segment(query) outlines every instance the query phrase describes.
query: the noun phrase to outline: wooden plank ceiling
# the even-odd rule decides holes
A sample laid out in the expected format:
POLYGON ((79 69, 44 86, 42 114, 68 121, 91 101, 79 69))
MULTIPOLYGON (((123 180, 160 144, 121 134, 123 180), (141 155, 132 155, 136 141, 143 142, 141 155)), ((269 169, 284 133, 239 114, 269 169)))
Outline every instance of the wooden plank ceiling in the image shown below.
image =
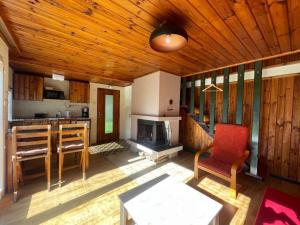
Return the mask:
POLYGON ((68 78, 124 85, 128 84, 135 78, 160 69, 169 72, 180 75, 184 75, 269 56, 300 49, 300 0, 158 0, 17 0, 0 0, 2 18, 14 37, 20 51, 11 51, 11 65, 16 70, 50 75, 54 72, 64 73, 68 78), (189 42, 182 50, 172 53, 159 53, 152 50, 149 45, 149 37, 154 28, 166 20, 185 28, 189 36, 189 42))

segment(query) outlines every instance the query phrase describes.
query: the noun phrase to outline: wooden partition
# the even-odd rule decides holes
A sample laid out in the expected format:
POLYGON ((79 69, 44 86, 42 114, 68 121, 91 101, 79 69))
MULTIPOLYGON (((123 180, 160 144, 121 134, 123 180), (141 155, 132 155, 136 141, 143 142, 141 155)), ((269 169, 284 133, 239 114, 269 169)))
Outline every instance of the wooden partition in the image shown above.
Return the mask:
MULTIPOLYGON (((276 77, 268 79, 263 79, 262 84, 260 122, 259 158, 267 163, 271 174, 281 176, 290 179, 300 181, 300 75, 292 75, 287 77, 276 77)), ((249 127, 249 143, 251 143, 251 138, 253 107, 253 98, 254 82, 252 80, 244 83, 243 111, 242 120, 242 124, 249 127)), ((236 123, 236 101, 237 83, 230 83, 229 88, 229 96, 228 123, 236 123)), ((222 123, 223 92, 217 92, 216 100, 215 123, 222 123)), ((204 111, 206 116, 210 114, 210 93, 205 94, 205 106, 204 111)), ((195 94, 195 107, 198 112, 199 104, 199 99, 200 87, 196 87, 195 94)), ((184 135, 191 136, 188 130, 184 135)), ((187 102, 189 102, 189 95, 187 95, 187 102)), ((223 87, 223 85, 218 86, 223 87)))
POLYGON ((212 143, 213 139, 213 138, 209 136, 207 132, 202 129, 193 118, 189 116, 185 109, 181 109, 180 114, 182 116, 182 120, 180 122, 180 141, 184 146, 184 147, 188 149, 192 149, 194 151, 198 151, 196 150, 202 149, 208 146, 212 143))

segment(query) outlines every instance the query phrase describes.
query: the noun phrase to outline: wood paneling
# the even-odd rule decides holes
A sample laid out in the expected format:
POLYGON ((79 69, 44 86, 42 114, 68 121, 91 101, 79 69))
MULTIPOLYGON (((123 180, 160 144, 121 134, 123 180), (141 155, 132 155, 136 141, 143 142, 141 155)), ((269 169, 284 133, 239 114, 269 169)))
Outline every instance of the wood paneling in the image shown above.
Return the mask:
MULTIPOLYGON (((300 181, 300 134, 299 130, 300 126, 300 75, 277 78, 279 77, 275 77, 271 79, 264 79, 262 83, 261 105, 260 122, 259 159, 267 163, 271 173, 280 176, 290 179, 300 181)), ((242 124, 252 129, 253 85, 253 81, 246 81, 244 84, 243 119, 242 124)), ((235 123, 236 83, 230 83, 229 111, 229 123, 235 123)), ((217 101, 215 119, 215 123, 222 123, 222 118, 220 115, 222 108, 222 94, 217 95, 217 101)), ((205 114, 209 115, 210 111, 209 103, 210 99, 209 94, 206 94, 205 114)), ((195 131, 188 130, 183 134, 187 136, 194 135, 195 131)), ((251 144, 251 131, 248 139, 251 144)), ((196 94, 196 99, 199 97, 196 94)))
POLYGON ((59 0, 44 1, 12 0, 6 0, 0 2, 1 16, 17 41, 19 52, 12 49, 10 64, 17 71, 31 72, 49 75, 54 72, 65 74, 65 78, 122 85, 127 85, 135 78, 158 70, 162 70, 180 75, 184 75, 243 62, 280 53, 296 50, 300 48, 300 22, 299 1, 251 0, 232 1, 208 0, 191 1, 171 0, 155 0, 143 1, 125 0, 121 1, 113 0, 98 1, 72 0, 63 1, 59 0), (189 36, 189 41, 186 47, 179 51, 166 54, 153 51, 149 45, 149 35, 159 24, 167 20, 185 28, 189 36))
POLYGON ((44 82, 43 77, 36 76, 32 75, 14 74, 13 77, 13 98, 16 100, 25 100, 38 101, 42 101, 43 99, 43 94, 44 82))
POLYGON ((299 174, 300 166, 300 115, 300 79, 296 78, 294 82, 293 104, 292 121, 291 142, 291 148, 289 152, 289 174, 288 174, 290 178, 296 180, 296 178, 299 182, 300 178, 300 172, 299 174))
POLYGON ((89 83, 83 82, 74 81, 70 81, 69 84, 69 96, 70 102, 77 103, 89 103, 89 98, 90 92, 89 83))
POLYGON ((182 109, 180 113, 181 113, 182 119, 180 122, 180 142, 186 147, 190 149, 197 150, 202 149, 208 146, 212 143, 213 139, 208 135, 206 131, 204 131, 196 121, 188 115, 185 109, 182 109))
POLYGON ((281 51, 282 52, 291 50, 291 45, 290 40, 289 29, 288 8, 287 1, 286 1, 267 0, 268 5, 270 13, 271 19, 273 23, 278 40, 281 51))

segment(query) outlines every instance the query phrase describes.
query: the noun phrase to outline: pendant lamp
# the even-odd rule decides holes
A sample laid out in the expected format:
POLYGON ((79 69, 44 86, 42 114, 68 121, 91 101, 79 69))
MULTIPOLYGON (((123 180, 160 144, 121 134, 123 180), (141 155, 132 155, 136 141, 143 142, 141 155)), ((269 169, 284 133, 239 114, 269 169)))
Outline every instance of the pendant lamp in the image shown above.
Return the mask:
POLYGON ((176 51, 182 48, 186 45, 188 41, 188 37, 187 32, 183 29, 177 26, 171 24, 167 22, 164 22, 158 26, 151 34, 150 39, 150 45, 153 50, 160 52, 171 52, 176 51))

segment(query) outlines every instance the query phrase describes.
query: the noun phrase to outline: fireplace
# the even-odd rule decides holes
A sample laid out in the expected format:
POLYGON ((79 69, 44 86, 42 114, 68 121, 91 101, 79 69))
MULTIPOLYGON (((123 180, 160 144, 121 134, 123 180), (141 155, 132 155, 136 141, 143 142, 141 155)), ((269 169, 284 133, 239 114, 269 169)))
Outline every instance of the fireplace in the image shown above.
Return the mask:
POLYGON ((159 147, 168 146, 167 132, 166 127, 164 121, 156 121, 148 120, 138 119, 137 140, 138 143, 143 144, 150 147, 159 147))

